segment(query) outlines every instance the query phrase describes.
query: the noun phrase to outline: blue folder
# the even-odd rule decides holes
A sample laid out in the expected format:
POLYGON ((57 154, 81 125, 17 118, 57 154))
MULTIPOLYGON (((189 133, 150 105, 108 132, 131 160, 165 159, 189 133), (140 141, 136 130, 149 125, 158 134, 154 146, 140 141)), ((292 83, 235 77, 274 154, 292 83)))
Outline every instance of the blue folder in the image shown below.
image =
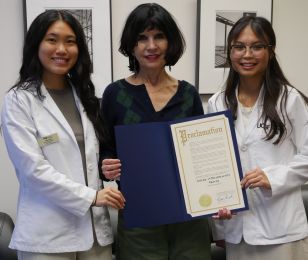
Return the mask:
MULTIPOLYGON (((240 177, 242 180, 242 175, 240 162, 231 113, 227 111, 204 115, 200 117, 188 118, 170 122, 162 122, 146 123, 127 125, 120 125, 115 127, 116 142, 118 158, 120 159, 122 164, 121 177, 121 189, 126 199, 126 205, 124 209, 124 223, 125 227, 144 227, 188 221, 194 219, 209 216, 195 217, 187 214, 184 199, 174 148, 170 127, 171 124, 187 121, 220 114, 224 114, 228 117, 230 125, 240 177)), ((243 191, 245 207, 237 210, 243 210, 248 208, 245 190, 243 191)))

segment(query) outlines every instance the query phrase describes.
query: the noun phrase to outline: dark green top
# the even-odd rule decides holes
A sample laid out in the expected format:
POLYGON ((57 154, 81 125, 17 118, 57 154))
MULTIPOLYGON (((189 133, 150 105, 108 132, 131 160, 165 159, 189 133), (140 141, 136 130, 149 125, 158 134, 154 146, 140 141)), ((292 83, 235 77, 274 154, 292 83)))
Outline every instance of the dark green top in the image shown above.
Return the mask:
POLYGON ((103 143, 101 146, 101 150, 100 155, 101 159, 106 158, 117 158, 115 145, 114 132, 114 126, 119 125, 152 122, 163 122, 188 117, 203 115, 204 113, 201 100, 195 87, 185 81, 179 81, 178 90, 169 101, 164 108, 159 111, 155 111, 147 91, 145 85, 136 86, 129 83, 124 79, 112 83, 106 88, 103 95, 101 108, 110 132, 111 140, 111 144, 103 143))

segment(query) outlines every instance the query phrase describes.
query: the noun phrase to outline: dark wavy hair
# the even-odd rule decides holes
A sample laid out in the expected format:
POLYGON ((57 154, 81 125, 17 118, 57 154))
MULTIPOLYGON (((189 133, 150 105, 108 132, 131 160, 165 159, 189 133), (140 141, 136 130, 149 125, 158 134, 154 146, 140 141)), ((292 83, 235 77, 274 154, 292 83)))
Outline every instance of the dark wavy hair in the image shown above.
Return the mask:
POLYGON ((77 19, 73 15, 66 11, 62 10, 47 10, 36 17, 32 23, 26 35, 23 50, 23 54, 22 63, 19 74, 19 81, 11 88, 19 88, 29 90, 34 88, 38 96, 42 99, 44 98, 41 92, 42 76, 44 68, 41 63, 38 54, 40 44, 50 26, 60 20, 69 25, 76 35, 76 41, 78 49, 78 58, 75 65, 71 69, 66 77, 74 88, 84 107, 88 117, 93 125, 97 136, 99 140, 102 140, 105 131, 103 125, 99 107, 99 101, 95 94, 95 88, 90 78, 91 68, 92 65, 87 46, 83 29, 77 19))
POLYGON ((165 34, 168 41, 168 47, 165 58, 166 66, 171 66, 175 65, 184 52, 186 44, 183 36, 172 15, 165 9, 161 6, 155 3, 146 3, 138 6, 131 12, 126 21, 121 37, 119 51, 125 56, 129 58, 129 66, 130 71, 138 73, 140 69, 138 61, 134 58, 133 52, 134 48, 137 44, 139 34, 148 29, 157 29, 161 31, 165 34))
MULTIPOLYGON (((282 140, 286 133, 286 129, 285 124, 287 119, 289 121, 288 115, 285 112, 286 103, 288 98, 288 91, 287 86, 293 87, 286 78, 275 56, 276 38, 274 31, 271 24, 267 19, 260 17, 246 16, 238 20, 234 25, 229 33, 227 41, 228 46, 227 57, 227 61, 230 65, 230 69, 226 83, 225 96, 225 103, 232 113, 235 120, 236 118, 236 113, 238 105, 236 95, 236 88, 239 82, 239 75, 232 66, 230 55, 231 49, 230 47, 233 41, 237 39, 242 31, 249 25, 253 31, 263 42, 271 46, 268 48, 270 57, 264 76, 264 86, 263 109, 261 117, 266 122, 270 123, 269 129, 264 129, 266 133, 266 137, 265 140, 272 140, 277 135, 278 135, 273 142, 273 144, 277 144, 282 140), (276 108, 280 94, 282 96, 279 108, 276 108), (281 117, 279 115, 277 109, 280 109, 281 117)), ((308 98, 299 91, 306 103, 308 103, 308 98)))

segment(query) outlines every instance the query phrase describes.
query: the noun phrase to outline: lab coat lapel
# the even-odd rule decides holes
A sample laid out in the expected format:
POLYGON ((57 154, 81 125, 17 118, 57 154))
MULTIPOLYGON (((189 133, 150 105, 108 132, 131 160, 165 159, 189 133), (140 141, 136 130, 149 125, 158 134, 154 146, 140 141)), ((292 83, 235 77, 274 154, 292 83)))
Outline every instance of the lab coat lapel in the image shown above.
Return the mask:
POLYGON ((237 111, 237 117, 235 123, 235 129, 237 138, 238 146, 241 146, 243 142, 245 139, 245 129, 241 115, 240 111, 238 110, 240 109, 238 106, 237 111))
POLYGON ((71 127, 58 107, 48 92, 43 83, 41 87, 42 94, 45 98, 43 100, 43 105, 46 110, 53 116, 55 120, 59 122, 59 124, 69 135, 75 143, 77 143, 76 139, 71 127))

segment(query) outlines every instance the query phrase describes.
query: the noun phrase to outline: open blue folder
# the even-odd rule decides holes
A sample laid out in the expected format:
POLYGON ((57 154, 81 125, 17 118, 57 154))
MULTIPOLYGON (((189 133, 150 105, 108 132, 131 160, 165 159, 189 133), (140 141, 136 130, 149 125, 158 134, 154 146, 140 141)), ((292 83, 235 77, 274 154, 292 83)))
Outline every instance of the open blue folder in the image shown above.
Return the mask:
MULTIPOLYGON (((115 126, 116 141, 118 157, 121 161, 122 165, 121 184, 121 189, 126 199, 126 205, 124 211, 124 225, 127 227, 143 227, 187 221, 201 217, 193 217, 186 212, 185 203, 172 139, 170 125, 176 123, 196 119, 201 117, 193 117, 170 122, 158 122, 115 126)), ((232 137, 235 149, 235 153, 240 174, 240 178, 242 178, 241 168, 233 124, 232 118, 229 111, 225 111, 201 116, 206 117, 221 114, 225 114, 229 119, 232 137)), ((247 209, 247 200, 245 191, 243 189, 243 193, 246 206, 238 210, 247 209)))

